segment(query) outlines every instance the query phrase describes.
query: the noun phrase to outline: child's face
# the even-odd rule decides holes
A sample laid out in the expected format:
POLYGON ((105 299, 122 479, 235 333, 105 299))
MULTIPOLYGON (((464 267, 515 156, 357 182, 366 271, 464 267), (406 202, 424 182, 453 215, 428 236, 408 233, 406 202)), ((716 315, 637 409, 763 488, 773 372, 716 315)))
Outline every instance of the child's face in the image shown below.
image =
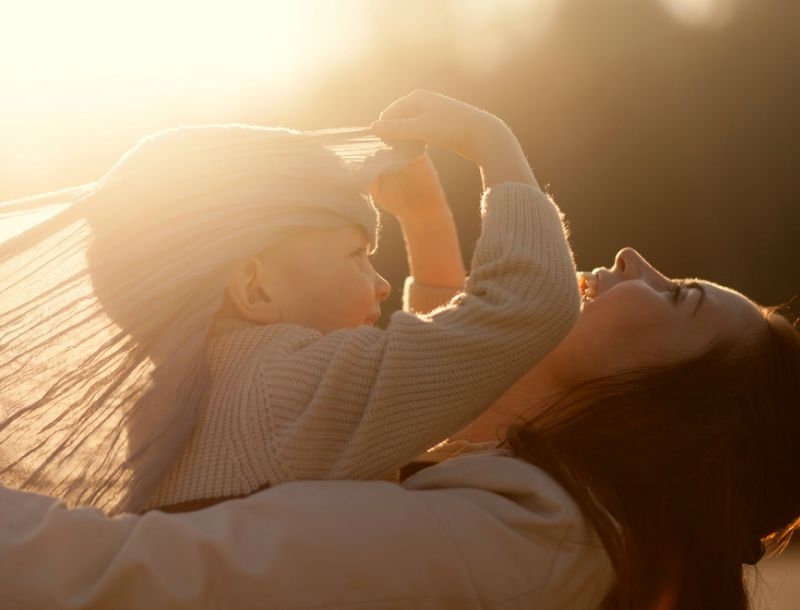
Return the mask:
POLYGON ((380 316, 380 303, 390 294, 390 285, 373 267, 368 257, 370 244, 363 230, 353 224, 338 228, 317 228, 305 230, 270 249, 261 256, 270 277, 270 295, 279 311, 280 322, 295 323, 327 333, 334 330, 375 323, 380 316))

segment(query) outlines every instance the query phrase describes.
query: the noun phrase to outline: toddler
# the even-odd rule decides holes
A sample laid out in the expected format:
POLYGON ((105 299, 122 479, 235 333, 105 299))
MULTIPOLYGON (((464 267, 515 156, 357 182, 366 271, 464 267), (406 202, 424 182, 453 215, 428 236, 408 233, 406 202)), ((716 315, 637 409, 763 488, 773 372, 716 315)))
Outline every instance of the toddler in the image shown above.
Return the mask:
MULTIPOLYGON (((501 120, 466 104, 430 92, 416 92, 390 105, 373 126, 374 134, 392 143, 421 141, 458 152, 478 165, 483 178, 482 229, 466 282, 451 215, 428 157, 402 147, 391 148, 362 133, 297 134, 244 127, 180 129, 143 142, 61 217, 59 230, 82 212, 94 233, 85 246, 94 295, 115 327, 101 326, 93 336, 106 338, 95 351, 76 359, 80 369, 95 372, 94 382, 57 384, 21 416, 43 425, 74 396, 92 401, 65 418, 76 444, 65 449, 79 473, 67 487, 42 474, 65 453, 62 446, 44 443, 51 452, 32 476, 9 460, 6 473, 26 472, 26 485, 112 510, 191 509, 289 480, 316 478, 380 478, 466 425, 565 336, 579 312, 574 268, 558 209, 540 190, 516 140, 501 120), (364 193, 368 184, 375 200, 398 218, 404 233, 411 273, 404 292, 404 311, 393 314, 383 330, 374 326, 390 287, 367 258, 377 243, 378 216, 364 193), (124 430, 126 457, 118 462, 120 430, 124 430), (111 493, 121 487, 129 491, 122 498, 111 493)), ((9 433, 19 408, 6 418, 3 430, 9 433)), ((74 298, 64 311, 80 312, 74 298)))

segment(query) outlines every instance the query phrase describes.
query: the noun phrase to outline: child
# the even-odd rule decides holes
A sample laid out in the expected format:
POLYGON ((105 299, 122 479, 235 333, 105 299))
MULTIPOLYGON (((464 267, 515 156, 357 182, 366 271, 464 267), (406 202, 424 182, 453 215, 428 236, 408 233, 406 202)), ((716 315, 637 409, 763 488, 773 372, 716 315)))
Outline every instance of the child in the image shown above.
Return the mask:
MULTIPOLYGON (((116 433, 125 426, 128 456, 121 468, 95 469, 100 482, 80 480, 62 495, 84 486, 97 492, 79 494, 76 500, 104 504, 113 485, 125 482, 132 491, 109 509, 192 508, 289 480, 312 478, 379 478, 464 426, 564 337, 578 314, 578 297, 573 264, 557 209, 539 189, 514 136, 500 120, 465 104, 429 92, 415 92, 390 106, 372 128, 386 140, 420 140, 458 152, 479 165, 484 183, 483 228, 464 289, 445 307, 425 315, 397 312, 383 331, 372 326, 389 288, 365 257, 375 242, 375 221, 365 200, 349 196, 340 153, 333 163, 328 148, 309 166, 307 149, 294 157, 291 142, 278 143, 269 177, 248 171, 256 150, 263 166, 263 141, 225 155, 225 171, 204 172, 203 155, 182 145, 162 147, 160 159, 144 150, 119 163, 119 179, 98 190, 101 200, 116 202, 110 210, 89 198, 89 222, 98 228, 88 255, 95 292, 107 312, 131 340, 124 346, 133 357, 124 375, 104 376, 102 351, 87 359, 102 373, 91 396, 101 405, 112 385, 118 404, 133 405, 112 417, 107 409, 74 418, 70 425, 80 436, 102 431, 103 445, 119 447, 116 433), (228 207, 185 208, 181 192, 192 193, 197 180, 213 182, 214 200, 230 189, 228 207), (155 165, 170 167, 173 210, 157 203, 161 191, 140 186, 155 165), (152 250, 164 248, 149 222, 174 228, 170 251, 192 251, 192 257, 151 263, 152 250), (154 220, 135 206, 117 203, 131 191, 150 205, 154 220), (120 275, 130 260, 147 261, 148 274, 120 275), (160 287, 153 299, 141 298, 149 282, 160 287), (195 225, 216 225, 197 242, 195 225), (323 184, 325 196, 304 191, 323 184), (126 242, 124 254, 109 245, 126 242)), ((412 275, 406 290, 407 309, 423 312, 460 288, 463 274, 452 220, 427 157, 420 157, 404 170, 384 173, 371 189, 377 201, 398 217, 406 240, 412 275)), ((73 385, 54 393, 67 397, 73 385)))

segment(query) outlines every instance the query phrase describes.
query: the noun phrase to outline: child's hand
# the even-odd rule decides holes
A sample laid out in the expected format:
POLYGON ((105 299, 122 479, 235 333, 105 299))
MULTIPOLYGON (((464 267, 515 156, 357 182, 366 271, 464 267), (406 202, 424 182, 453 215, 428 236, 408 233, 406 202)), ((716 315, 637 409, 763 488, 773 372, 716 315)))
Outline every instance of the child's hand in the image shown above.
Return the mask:
POLYGON ((447 210, 448 206, 444 192, 435 168, 427 152, 416 158, 401 171, 381 175, 369 186, 369 192, 375 202, 383 209, 397 217, 402 222, 406 222, 430 217, 447 210))
POLYGON ((378 136, 388 141, 395 140, 418 140, 453 151, 472 161, 479 162, 482 149, 482 141, 489 135, 483 132, 499 131, 505 127, 497 117, 470 105, 440 94, 422 90, 417 90, 393 102, 381 113, 378 121, 372 123, 373 132, 378 136))
POLYGON ((538 186, 520 146, 510 129, 496 116, 467 104, 437 93, 421 90, 417 90, 393 103, 381 113, 380 119, 372 124, 373 133, 386 141, 399 140, 418 140, 453 151, 476 163, 480 168, 485 189, 503 181, 520 182, 538 186))
POLYGON ((458 289, 463 286, 465 273, 455 224, 437 173, 429 157, 426 153, 417 157, 401 171, 380 175, 369 189, 370 195, 382 208, 397 217, 402 229, 406 246, 410 274, 418 283, 431 287, 444 287, 458 289))

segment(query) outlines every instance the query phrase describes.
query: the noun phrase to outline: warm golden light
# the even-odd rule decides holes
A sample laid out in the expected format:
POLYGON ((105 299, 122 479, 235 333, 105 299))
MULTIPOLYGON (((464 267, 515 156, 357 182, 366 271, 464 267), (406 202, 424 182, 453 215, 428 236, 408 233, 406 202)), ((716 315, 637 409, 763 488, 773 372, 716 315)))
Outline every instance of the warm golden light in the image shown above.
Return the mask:
POLYGON ((555 16, 561 0, 503 0, 492 2, 462 2, 451 0, 450 5, 452 18, 456 35, 453 42, 457 56, 463 68, 468 72, 479 74, 489 74, 507 59, 507 55, 514 50, 514 43, 522 40, 528 45, 539 35, 547 30, 555 16))
POLYGON ((716 26, 725 24, 732 16, 735 6, 734 0, 660 0, 661 4, 676 18, 690 25, 703 26, 716 26))
POLYGON ((285 107, 302 99, 304 90, 343 63, 363 52, 368 37, 362 0, 337 2, 301 0, 232 0, 228 2, 202 2, 182 0, 139 0, 135 2, 108 2, 104 0, 32 1, 3 6, 0 30, 0 200, 96 179, 98 170, 81 174, 75 160, 100 153, 103 141, 114 141, 100 166, 107 170, 115 157, 146 133, 176 124, 235 120, 237 109, 256 100, 267 117, 273 108, 285 107), (46 174, 73 175, 75 180, 48 182, 46 174), (25 190, 25 183, 42 184, 34 190, 25 190))
POLYGON ((360 22, 357 4, 345 2, 274 1, 217 3, 147 0, 125 3, 96 0, 73 2, 21 2, 5 14, 0 30, 0 54, 14 61, 4 62, 0 68, 3 81, 15 87, 15 99, 32 99, 45 88, 57 92, 60 101, 76 101, 85 97, 88 89, 103 96, 114 95, 97 78, 110 78, 118 83, 124 75, 132 85, 154 91, 174 88, 186 83, 211 86, 210 82, 251 80, 284 84, 311 76, 312 68, 323 62, 334 62, 360 50, 360 22))
POLYGON ((96 179, 98 170, 82 174, 76 160, 104 155, 99 167, 107 168, 117 155, 144 134, 177 124, 237 120, 240 108, 258 108, 264 121, 304 102, 314 88, 345 66, 362 65, 385 37, 395 37, 403 47, 433 60, 449 54, 463 71, 478 76, 487 75, 550 23, 561 0, 499 0, 489 3, 454 0, 438 2, 394 2, 370 0, 231 0, 227 1, 147 0, 112 2, 105 0, 52 0, 17 2, 4 10, 0 22, 0 128, 0 200, 96 179), (75 180, 49 182, 46 174, 75 176, 75 180), (26 190, 24 184, 42 184, 36 190, 26 190), (101 149, 109 141, 109 151, 101 149))

